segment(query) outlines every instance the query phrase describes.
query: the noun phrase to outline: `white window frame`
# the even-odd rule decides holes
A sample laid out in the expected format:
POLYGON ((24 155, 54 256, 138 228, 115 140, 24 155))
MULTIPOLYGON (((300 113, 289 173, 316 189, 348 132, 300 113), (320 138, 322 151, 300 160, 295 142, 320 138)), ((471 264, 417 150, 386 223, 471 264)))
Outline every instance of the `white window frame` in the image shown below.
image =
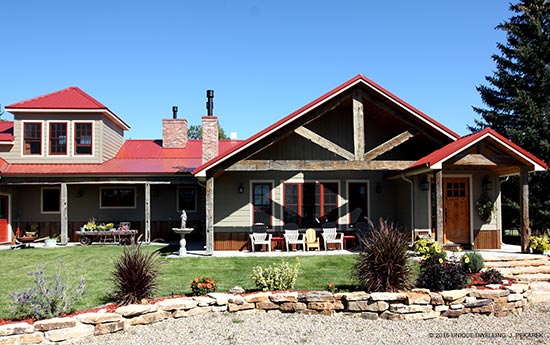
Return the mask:
POLYGON ((45 121, 41 120, 22 120, 21 123, 21 156, 24 157, 44 157, 45 155, 44 145, 45 141, 46 134, 45 133, 45 121), (33 154, 25 154, 25 148, 24 150, 25 143, 24 138, 25 140, 25 124, 27 123, 40 123, 42 128, 41 133, 41 154, 37 155, 33 154))
POLYGON ((47 157, 63 157, 63 158, 71 156, 72 148, 72 136, 71 134, 72 130, 71 121, 65 120, 47 120, 46 123, 46 152, 47 157), (50 123, 65 123, 67 127, 67 133, 66 137, 67 145, 66 154, 50 154, 50 123))
POLYGON ((95 121, 88 121, 84 120, 82 121, 78 121, 74 120, 73 122, 72 120, 72 128, 70 138, 71 136, 71 142, 73 147, 71 152, 73 157, 95 157, 95 150, 94 148, 96 144, 95 131, 95 121), (92 128, 91 135, 92 144, 91 149, 91 154, 77 154, 76 151, 76 144, 75 146, 76 134, 75 132, 76 128, 76 124, 91 124, 91 130, 92 128))
POLYGON ((99 208, 102 209, 136 209, 137 207, 137 188, 135 187, 110 186, 108 187, 99 187, 99 208), (132 206, 103 206, 102 203, 102 191, 105 189, 133 189, 134 191, 134 205, 132 206))

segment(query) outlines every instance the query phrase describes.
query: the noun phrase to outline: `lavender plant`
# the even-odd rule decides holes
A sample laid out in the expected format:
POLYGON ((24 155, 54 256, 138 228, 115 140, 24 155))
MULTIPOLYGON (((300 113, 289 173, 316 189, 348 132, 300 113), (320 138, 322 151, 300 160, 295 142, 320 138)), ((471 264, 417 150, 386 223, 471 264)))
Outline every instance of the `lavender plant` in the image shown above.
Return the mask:
POLYGON ((63 265, 59 264, 57 270, 50 279, 45 276, 45 272, 46 266, 37 265, 36 271, 27 274, 34 277, 33 282, 28 290, 21 292, 11 292, 9 295, 14 302, 11 307, 14 317, 19 318, 30 317, 38 319, 55 317, 72 311, 75 304, 84 294, 86 287, 86 282, 82 277, 77 285, 71 285, 67 276, 62 274, 63 270, 63 265))

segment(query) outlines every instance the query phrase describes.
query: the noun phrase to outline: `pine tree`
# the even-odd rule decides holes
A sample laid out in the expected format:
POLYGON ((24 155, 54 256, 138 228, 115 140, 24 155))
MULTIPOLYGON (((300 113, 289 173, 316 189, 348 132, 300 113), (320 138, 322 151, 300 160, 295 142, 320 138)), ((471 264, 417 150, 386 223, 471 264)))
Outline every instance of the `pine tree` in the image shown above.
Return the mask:
MULTIPOLYGON (((517 4, 510 4, 510 9, 515 15, 495 28, 504 31, 507 38, 505 43, 496 43, 500 54, 494 54, 492 58, 496 64, 496 70, 493 75, 485 78, 489 85, 481 85, 476 88, 487 108, 473 107, 474 111, 481 115, 482 120, 475 120, 475 125, 470 127, 471 130, 477 130, 487 127, 491 127, 546 162, 550 162, 550 0, 520 0, 517 4)), ((530 212, 531 226, 535 231, 550 228, 550 175, 548 171, 530 174, 530 212)), ((510 216, 512 210, 516 210, 515 216, 504 220, 504 226, 519 223, 519 193, 518 178, 510 180, 516 183, 503 183, 503 217, 510 216)))

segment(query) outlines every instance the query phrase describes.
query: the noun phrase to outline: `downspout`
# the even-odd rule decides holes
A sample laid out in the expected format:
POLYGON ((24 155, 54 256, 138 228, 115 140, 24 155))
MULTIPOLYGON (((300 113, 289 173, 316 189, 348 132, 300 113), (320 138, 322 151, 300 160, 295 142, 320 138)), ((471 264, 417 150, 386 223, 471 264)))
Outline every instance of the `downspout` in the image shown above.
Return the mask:
POLYGON ((415 210, 414 203, 414 186, 413 181, 407 178, 406 178, 404 174, 401 175, 402 180, 409 183, 411 188, 410 191, 410 195, 411 215, 411 243, 415 242, 414 241, 414 214, 415 210))

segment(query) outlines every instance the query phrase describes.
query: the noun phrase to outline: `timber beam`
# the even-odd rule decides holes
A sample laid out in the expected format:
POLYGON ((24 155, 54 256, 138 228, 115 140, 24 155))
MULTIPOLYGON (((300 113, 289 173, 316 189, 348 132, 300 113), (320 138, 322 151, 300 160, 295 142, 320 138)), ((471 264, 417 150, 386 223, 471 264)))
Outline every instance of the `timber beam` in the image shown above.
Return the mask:
POLYGON ((354 155, 350 152, 329 140, 306 128, 302 126, 294 130, 295 133, 316 144, 348 160, 354 160, 354 155))
POLYGON ((226 169, 226 171, 311 171, 352 170, 402 170, 412 165, 415 161, 350 161, 302 160, 243 160, 226 169))
POLYGON ((400 145, 416 135, 419 132, 413 132, 412 130, 408 130, 392 138, 378 146, 372 149, 364 155, 364 160, 370 161, 400 145))

